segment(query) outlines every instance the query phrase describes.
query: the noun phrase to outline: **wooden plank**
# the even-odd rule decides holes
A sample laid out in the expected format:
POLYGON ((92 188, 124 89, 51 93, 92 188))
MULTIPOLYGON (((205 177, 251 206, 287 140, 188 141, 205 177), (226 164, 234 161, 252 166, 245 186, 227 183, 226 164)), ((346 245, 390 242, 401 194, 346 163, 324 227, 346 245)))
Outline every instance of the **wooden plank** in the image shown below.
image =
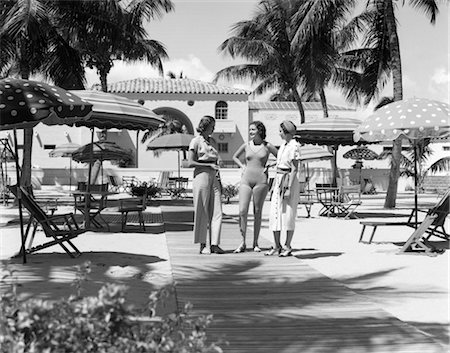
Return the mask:
MULTIPOLYGON (((223 255, 198 255, 198 244, 194 244, 192 231, 166 232, 171 264, 176 285, 177 302, 180 309, 187 302, 193 303, 193 316, 212 314, 214 319, 207 332, 209 340, 214 341, 221 338, 227 341, 229 345, 222 345, 224 352, 239 353, 261 352, 265 353, 312 352, 328 353, 343 352, 421 352, 445 352, 443 348, 430 337, 384 311, 365 297, 354 292, 340 283, 325 276, 295 257, 283 258, 266 256, 249 251, 233 255, 232 250, 241 242, 237 222, 229 219, 223 225, 221 247, 228 252, 223 255)), ((260 245, 265 248, 270 246, 267 240, 261 239, 260 245)))

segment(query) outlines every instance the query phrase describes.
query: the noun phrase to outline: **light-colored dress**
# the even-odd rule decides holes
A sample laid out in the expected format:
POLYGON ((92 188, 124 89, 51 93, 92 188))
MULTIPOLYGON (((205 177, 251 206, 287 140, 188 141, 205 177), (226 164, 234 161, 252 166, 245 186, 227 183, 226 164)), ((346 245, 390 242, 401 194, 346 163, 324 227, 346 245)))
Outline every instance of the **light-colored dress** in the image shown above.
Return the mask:
MULTIPOLYGON (((207 243, 207 234, 209 227, 210 241, 210 245, 219 245, 222 221, 221 187, 218 172, 208 166, 196 166, 194 169, 193 190, 194 216, 194 243, 207 243)), ((217 149, 201 135, 192 138, 189 148, 196 154, 198 162, 211 163, 217 163, 219 156, 217 149)))
MULTIPOLYGON (((294 174, 294 178, 290 192, 290 198, 283 198, 280 185, 285 174, 277 173, 274 180, 273 189, 271 200, 271 206, 269 220, 269 228, 273 231, 291 231, 295 230, 295 221, 297 212, 297 208, 299 200, 300 186, 298 179, 297 173, 294 174)), ((276 169, 291 170, 294 169, 293 160, 300 160, 300 145, 296 140, 292 139, 287 143, 285 142, 278 151, 276 169)))

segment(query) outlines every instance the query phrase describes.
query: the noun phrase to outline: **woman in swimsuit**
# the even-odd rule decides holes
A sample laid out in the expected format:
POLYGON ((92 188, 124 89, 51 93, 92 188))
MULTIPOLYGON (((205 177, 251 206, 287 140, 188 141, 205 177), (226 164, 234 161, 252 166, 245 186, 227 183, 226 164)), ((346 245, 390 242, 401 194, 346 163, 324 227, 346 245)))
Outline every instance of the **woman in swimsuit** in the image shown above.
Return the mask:
POLYGON ((262 208, 269 188, 268 177, 268 166, 266 164, 271 152, 276 158, 277 154, 277 149, 272 145, 265 141, 266 135, 266 130, 264 124, 258 121, 254 121, 249 127, 250 142, 242 144, 233 156, 233 160, 243 169, 239 191, 239 218, 240 230, 242 237, 242 242, 234 252, 239 253, 246 251, 246 236, 248 212, 251 198, 253 197, 254 231, 253 246, 253 250, 257 252, 261 251, 258 245, 258 239, 261 226, 262 208), (243 164, 239 158, 245 152, 245 160, 243 164))

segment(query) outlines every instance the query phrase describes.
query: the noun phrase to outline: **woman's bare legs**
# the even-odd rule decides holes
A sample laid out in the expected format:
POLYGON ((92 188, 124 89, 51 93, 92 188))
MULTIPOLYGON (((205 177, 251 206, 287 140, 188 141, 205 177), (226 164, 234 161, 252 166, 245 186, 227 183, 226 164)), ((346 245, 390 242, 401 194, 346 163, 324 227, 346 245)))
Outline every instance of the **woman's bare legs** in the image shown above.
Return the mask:
POLYGON ((262 213, 264 202, 268 192, 269 188, 268 184, 257 184, 253 189, 253 202, 254 224, 254 228, 253 249, 259 252, 258 240, 260 232, 261 226, 262 217, 262 213))
POLYGON ((239 223, 242 239, 241 243, 235 251, 236 253, 245 251, 246 247, 246 234, 248 219, 248 215, 249 205, 251 200, 252 194, 252 190, 250 186, 246 184, 241 182, 239 190, 239 223))

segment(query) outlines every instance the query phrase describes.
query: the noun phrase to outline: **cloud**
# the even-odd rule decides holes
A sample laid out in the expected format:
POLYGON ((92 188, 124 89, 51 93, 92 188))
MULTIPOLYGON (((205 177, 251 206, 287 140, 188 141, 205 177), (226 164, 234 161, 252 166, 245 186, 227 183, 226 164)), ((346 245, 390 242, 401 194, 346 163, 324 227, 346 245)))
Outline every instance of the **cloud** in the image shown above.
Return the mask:
POLYGON ((429 94, 430 98, 449 103, 450 101, 450 94, 449 90, 450 86, 450 74, 448 68, 444 67, 439 67, 434 70, 433 74, 430 79, 428 89, 429 94))
MULTIPOLYGON (((213 79, 214 73, 205 66, 199 58, 192 54, 189 54, 187 58, 180 58, 168 61, 163 63, 164 71, 166 75, 170 70, 178 76, 181 72, 188 78, 209 82, 213 79)), ((153 68, 148 64, 143 62, 131 63, 126 63, 122 61, 116 61, 108 76, 108 82, 110 83, 139 78, 160 77, 158 71, 153 68)), ((95 69, 86 68, 87 87, 100 83, 100 80, 95 69)))

